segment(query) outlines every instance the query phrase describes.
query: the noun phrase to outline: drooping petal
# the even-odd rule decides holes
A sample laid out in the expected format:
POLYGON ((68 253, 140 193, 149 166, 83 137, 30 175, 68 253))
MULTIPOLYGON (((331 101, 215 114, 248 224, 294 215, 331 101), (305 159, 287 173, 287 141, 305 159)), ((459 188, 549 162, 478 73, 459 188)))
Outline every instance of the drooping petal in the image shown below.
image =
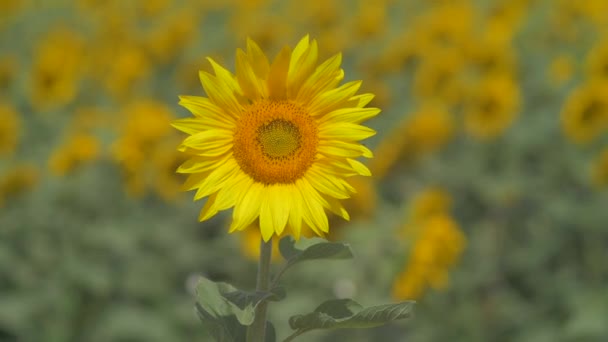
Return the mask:
POLYGON ((295 239, 299 239, 301 231, 303 216, 303 210, 302 208, 304 204, 299 189, 294 185, 288 185, 288 191, 290 194, 290 205, 291 205, 289 217, 288 222, 295 239))
POLYGON ((289 203, 285 199, 289 197, 289 193, 284 192, 286 186, 282 185, 276 185, 271 187, 270 187, 268 192, 267 192, 269 200, 269 206, 272 212, 273 224, 275 232, 279 236, 284 230, 287 223, 290 211, 289 203))
POLYGON ((260 205, 263 187, 260 183, 257 183, 250 179, 243 187, 241 194, 235 206, 233 213, 233 220, 229 230, 231 232, 238 230, 242 230, 249 226, 260 214, 260 205))

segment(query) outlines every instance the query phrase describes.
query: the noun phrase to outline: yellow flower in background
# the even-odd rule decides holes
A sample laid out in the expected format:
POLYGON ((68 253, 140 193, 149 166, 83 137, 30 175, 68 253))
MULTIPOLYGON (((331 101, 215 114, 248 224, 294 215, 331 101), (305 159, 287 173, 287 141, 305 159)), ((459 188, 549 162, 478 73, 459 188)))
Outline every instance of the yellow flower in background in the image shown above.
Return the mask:
POLYGON ((574 90, 568 97, 562 109, 561 116, 562 124, 565 135, 572 141, 580 144, 587 143, 593 140, 608 129, 608 88, 608 80, 599 80, 595 79, 583 84, 574 90))
POLYGON ((196 30, 196 25, 199 21, 196 15, 187 11, 182 11, 168 18, 166 23, 160 25, 151 33, 147 43, 147 47, 150 51, 153 57, 160 63, 166 63, 182 54, 182 52, 191 42, 195 41, 194 37, 196 30))
POLYGON ((480 77, 485 77, 489 75, 515 75, 517 70, 517 60, 514 47, 512 45, 510 40, 506 40, 496 34, 487 31, 479 38, 468 41, 464 47, 464 53, 468 63, 480 77))
POLYGON ((453 116, 444 106, 434 103, 425 103, 410 116, 406 119, 408 123, 403 133, 410 142, 412 147, 419 153, 428 153, 433 152, 446 144, 452 137, 454 132, 455 124, 453 116))
POLYGON ((434 152, 446 144, 453 136, 455 125, 454 119, 444 106, 435 102, 429 102, 424 104, 414 112, 403 119, 401 123, 397 125, 389 135, 380 142, 377 148, 376 155, 369 166, 376 178, 383 178, 399 162, 405 160, 410 161, 425 154, 434 152))
POLYGON ((44 110, 50 108, 63 106, 71 102, 76 96, 84 65, 85 55, 84 42, 82 38, 76 31, 65 28, 59 28, 49 33, 40 44, 37 49, 31 75, 31 90, 30 101, 35 108, 44 110))
POLYGON ((17 147, 19 139, 21 124, 19 117, 14 107, 7 103, 0 103, 0 155, 9 155, 13 153, 17 147))
POLYGON ((409 218, 415 222, 419 222, 434 216, 442 214, 449 213, 452 205, 452 198, 444 189, 437 187, 432 187, 425 189, 417 194, 410 205, 409 218))
POLYGON ((18 196, 30 190, 38 183, 39 175, 38 169, 34 166, 29 164, 18 164, 10 169, 0 177, 0 207, 2 207, 7 200, 13 197, 18 196))
POLYGON ((360 1, 357 16, 355 20, 355 33, 362 38, 369 38, 381 34, 386 29, 385 25, 387 8, 385 1, 376 1, 372 2, 366 1, 360 1))
POLYGON ((425 13, 419 16, 413 24, 410 32, 415 42, 416 49, 420 55, 424 56, 429 54, 433 54, 439 48, 457 48, 461 46, 471 37, 474 30, 476 11, 467 1, 449 1, 432 7, 425 13))
POLYGON ((591 178, 594 185, 600 188, 608 187, 608 148, 604 148, 604 149, 594 161, 592 167, 592 173, 591 178))
POLYGON ((498 75, 486 77, 480 81, 471 92, 465 102, 464 112, 465 114, 465 128, 468 133, 474 137, 483 140, 495 138, 501 135, 505 130, 509 128, 517 116, 520 108, 520 93, 519 88, 511 76, 507 75, 498 76, 498 75))
POLYGON ((462 79, 462 71, 465 66, 465 61, 460 51, 453 48, 441 48, 430 52, 423 58, 414 75, 413 86, 414 94, 423 100, 430 101, 439 102, 446 105, 453 105, 457 104, 462 100, 464 87, 462 79))
POLYGON ((466 244, 466 238, 455 221, 449 216, 445 214, 437 214, 420 223, 420 233, 415 241, 405 268, 396 278, 393 284, 393 296, 398 299, 416 299, 422 296, 427 287, 439 290, 447 289, 449 282, 448 271, 460 258, 466 244))
POLYGON ((93 161, 99 157, 100 151, 100 144, 97 138, 90 134, 82 133, 78 133, 69 137, 63 144, 53 151, 49 160, 49 166, 52 173, 58 176, 64 176, 72 172, 77 168, 88 162, 93 161))
POLYGON ((189 135, 178 148, 192 157, 177 170, 190 175, 184 187, 189 190, 197 190, 194 200, 209 197, 198 218, 202 221, 208 219, 220 211, 234 207, 233 219, 229 232, 247 229, 258 217, 262 237, 266 242, 275 235, 280 236, 287 229, 297 240, 300 236, 303 224, 321 236, 329 232, 328 220, 324 208, 348 220, 349 216, 338 200, 349 198, 355 190, 345 181, 346 177, 357 175, 370 176, 370 171, 356 158, 373 156, 371 152, 358 141, 372 136, 376 132, 360 123, 380 113, 378 108, 364 108, 373 98, 372 94, 355 95, 362 82, 354 81, 339 85, 344 76, 340 53, 318 65, 318 43, 305 36, 294 48, 284 47, 271 64, 253 40, 247 41, 247 53, 237 49, 236 76, 210 59, 216 75, 200 72, 201 81, 208 97, 182 96, 180 103, 194 114, 194 118, 176 120, 173 126, 189 135))
POLYGON ((174 149, 177 134, 170 128, 170 123, 173 118, 170 109, 163 103, 145 99, 130 103, 122 109, 122 121, 118 122, 118 137, 112 147, 112 159, 122 168, 123 176, 128 194, 135 197, 143 196, 149 190, 153 191, 166 201, 171 201, 177 198, 181 183, 175 172, 176 167, 184 161, 183 157, 174 149))
POLYGON ((586 60, 586 64, 587 74, 589 78, 601 78, 608 81, 608 39, 605 39, 592 48, 588 54, 586 60))
POLYGON ((107 89, 111 95, 120 100, 128 99, 137 85, 141 84, 150 71, 151 65, 142 48, 136 46, 127 45, 115 47, 107 47, 108 50, 100 52, 102 61, 99 62, 104 65, 99 70, 106 70, 101 76, 107 89))
MULTIPOLYGON (((370 177, 356 176, 349 179, 350 185, 358 191, 350 196, 351 197, 343 201, 344 207, 350 214, 350 220, 352 221, 373 219, 374 216, 378 207, 379 198, 375 183, 370 177)), ((324 237, 330 241, 339 241, 342 237, 343 229, 347 227, 350 222, 345 221, 333 215, 330 219, 330 225, 332 228, 328 235, 324 237)))

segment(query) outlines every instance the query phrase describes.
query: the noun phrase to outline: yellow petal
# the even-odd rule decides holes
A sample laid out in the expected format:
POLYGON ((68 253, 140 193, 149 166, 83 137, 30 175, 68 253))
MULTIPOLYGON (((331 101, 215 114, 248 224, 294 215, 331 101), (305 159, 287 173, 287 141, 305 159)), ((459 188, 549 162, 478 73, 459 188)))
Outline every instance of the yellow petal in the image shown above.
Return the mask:
POLYGON ((272 213, 273 222, 274 229, 277 235, 282 234, 284 230, 288 220, 290 210, 289 205, 286 200, 290 194, 285 192, 285 185, 277 185, 270 187, 268 192, 269 198, 269 206, 272 213))
POLYGON ((215 205, 216 195, 214 194, 210 196, 209 197, 206 202, 199 215, 199 221, 204 221, 214 216, 218 211, 215 205))
POLYGON ((287 46, 282 49, 273 62, 270 69, 267 84, 268 82, 268 91, 270 99, 283 99, 286 97, 287 77, 291 56, 291 49, 287 46))
POLYGON ((247 184, 247 180, 248 176, 243 173, 235 173, 232 177, 223 182, 222 188, 216 193, 216 206, 219 211, 225 210, 234 206, 238 198, 239 192, 233 189, 242 189, 243 186, 247 184))
POLYGON ((290 195, 290 205, 289 224, 295 240, 299 240, 300 235, 301 231, 303 210, 304 203, 300 193, 298 189, 295 185, 288 185, 288 191, 293 195, 290 195))
POLYGON ((359 143, 355 143, 336 140, 326 141, 328 140, 322 140, 317 147, 317 151, 324 154, 331 156, 345 157, 349 157, 354 158, 362 156, 369 158, 373 157, 372 152, 367 148, 359 143))
POLYGON ((194 116, 205 120, 205 122, 210 121, 211 123, 218 122, 219 125, 225 125, 229 127, 233 127, 236 121, 234 116, 228 115, 208 98, 192 96, 180 96, 179 104, 188 109, 194 116))
POLYGON ((379 114, 381 110, 377 108, 360 108, 357 107, 353 108, 340 108, 326 114, 319 118, 319 122, 323 123, 342 122, 360 123, 379 114))
POLYGON ((366 94, 362 94, 354 96, 349 99, 349 106, 351 102, 353 106, 359 107, 363 107, 370 103, 375 96, 374 94, 368 93, 364 93, 366 94))
POLYGON ((371 176, 371 172, 365 165, 358 161, 353 159, 347 158, 348 163, 349 163, 354 170, 360 175, 365 176, 371 176))
POLYGON ((220 82, 217 78, 206 72, 201 71, 199 75, 203 87, 207 95, 212 102, 221 108, 222 112, 235 118, 238 118, 243 110, 243 108, 235 96, 234 92, 225 85, 220 82))
POLYGON ((329 208, 328 208, 330 211, 348 221, 350 220, 350 216, 346 210, 342 205, 339 200, 332 198, 327 198, 327 200, 329 204, 329 208))
POLYGON ((230 232, 237 230, 242 230, 249 226, 259 215, 260 209, 260 201, 263 185, 255 182, 249 178, 249 179, 242 189, 243 190, 235 206, 233 213, 233 221, 230 227, 230 232))
POLYGON ((376 134, 376 131, 368 127, 357 124, 350 123, 346 122, 341 122, 337 123, 333 123, 324 125, 319 128, 319 138, 327 140, 352 141, 357 141, 365 139, 370 137, 376 134))
POLYGON ((269 62, 265 54, 255 42, 249 38, 247 40, 247 54, 249 58, 250 63, 257 77, 261 79, 267 79, 270 67, 269 66, 269 62))
POLYGON ((301 178, 296 181, 296 185, 300 190, 305 204, 304 208, 308 209, 304 213, 304 220, 314 231, 328 232, 329 228, 327 217, 323 208, 329 206, 328 202, 315 190, 305 178, 301 178))
POLYGON ((178 167, 176 171, 178 173, 198 173, 207 171, 217 167, 226 161, 226 158, 219 159, 213 158, 209 158, 196 156, 187 160, 178 167))
POLYGON ((213 142, 211 142, 202 149, 193 149, 186 152, 199 156, 214 158, 218 158, 223 155, 228 153, 232 150, 233 144, 231 143, 225 144, 227 143, 216 144, 213 142))
POLYGON ((320 192, 338 199, 345 199, 350 197, 350 194, 345 191, 337 185, 332 183, 315 169, 311 167, 306 173, 305 177, 314 188, 320 192))
POLYGON ((314 98, 309 106, 310 115, 315 116, 324 114, 341 107, 357 92, 361 85, 361 81, 352 81, 344 84, 337 88, 325 92, 314 98))
POLYGON ((321 93, 333 88, 342 80, 344 74, 340 68, 341 60, 341 54, 336 54, 317 67, 314 73, 305 81, 297 95, 296 100, 297 102, 308 103, 316 96, 321 93))
MULTIPOLYGON (((296 45, 291 56, 291 60, 296 62, 301 59, 302 55, 308 50, 309 46, 309 35, 305 35, 296 45)), ((289 74, 291 74, 295 71, 291 71, 298 66, 295 64, 290 63, 289 68, 289 74)))
POLYGON ((210 120, 207 118, 201 118, 195 117, 193 118, 186 118, 175 120, 170 123, 173 127, 185 133, 192 135, 202 131, 217 129, 229 130, 233 127, 226 123, 220 121, 214 120, 210 120))
POLYGON ((217 80, 233 93, 240 94, 240 89, 236 80, 235 76, 229 71, 217 63, 211 58, 207 56, 207 59, 211 64, 217 78, 217 80))
POLYGON ((222 182, 231 177, 236 172, 241 172, 238 166, 233 158, 229 158, 226 162, 210 173, 200 186, 194 197, 195 200, 208 196, 213 193, 219 190, 223 186, 222 182))
POLYGON ((202 149, 204 148, 203 144, 211 142, 212 143, 219 142, 228 144, 232 142, 233 138, 233 133, 226 130, 215 129, 213 130, 209 130, 199 131, 185 139, 182 144, 185 146, 190 147, 196 149, 202 149))
POLYGON ((236 59, 236 70, 238 82, 241 88, 243 93, 248 99, 255 100, 259 99, 262 95, 262 91, 259 84, 257 77, 254 72, 245 53, 240 49, 238 49, 236 59))
POLYGON ((263 187, 262 194, 260 200, 260 217, 259 219, 261 235, 265 242, 269 241, 275 233, 275 229, 274 224, 272 208, 271 209, 270 204, 269 187, 263 187))
POLYGON ((313 40, 308 49, 297 60, 294 55, 292 55, 290 66, 287 78, 287 94, 288 98, 295 98, 299 91, 302 85, 311 74, 313 71, 317 62, 318 54, 318 45, 315 39, 313 40))

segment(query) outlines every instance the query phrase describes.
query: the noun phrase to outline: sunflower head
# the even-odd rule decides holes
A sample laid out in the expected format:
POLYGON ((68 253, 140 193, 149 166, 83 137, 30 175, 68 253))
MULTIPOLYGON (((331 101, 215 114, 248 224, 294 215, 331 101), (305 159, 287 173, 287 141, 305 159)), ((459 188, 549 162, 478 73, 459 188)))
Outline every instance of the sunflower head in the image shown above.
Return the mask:
POLYGON ((364 107, 374 98, 372 94, 356 95, 361 83, 357 81, 341 84, 344 76, 340 53, 319 64, 317 42, 306 36, 293 48, 285 46, 271 62, 254 41, 248 39, 246 51, 237 50, 235 75, 209 58, 214 74, 200 71, 200 80, 208 97, 180 96, 180 104, 189 110, 195 117, 176 120, 173 126, 189 135, 178 148, 190 157, 177 171, 189 175, 185 185, 185 190, 196 190, 195 199, 208 198, 198 219, 206 220, 220 211, 232 208, 232 221, 229 230, 233 232, 252 226, 259 226, 263 238, 267 241, 275 235, 292 234, 297 240, 304 226, 322 237, 329 231, 326 209, 348 220, 349 216, 338 200, 349 198, 355 190, 345 179, 357 175, 370 176, 370 171, 356 158, 373 156, 371 151, 358 142, 376 133, 360 123, 380 113, 380 109, 364 107))

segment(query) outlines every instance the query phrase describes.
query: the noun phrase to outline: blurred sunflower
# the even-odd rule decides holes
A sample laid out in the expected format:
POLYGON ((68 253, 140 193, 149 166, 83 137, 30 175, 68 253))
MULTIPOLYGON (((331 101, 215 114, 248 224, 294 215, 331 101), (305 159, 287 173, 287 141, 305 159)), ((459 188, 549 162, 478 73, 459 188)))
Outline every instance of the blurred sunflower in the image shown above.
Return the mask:
POLYGON ((18 143, 20 128, 20 121, 16 111, 11 105, 4 103, 0 103, 0 155, 12 154, 16 148, 18 143))
POLYGON ((58 176, 65 176, 80 166, 86 163, 94 160, 99 156, 100 150, 100 144, 96 137, 90 134, 84 133, 76 133, 68 138, 66 142, 54 150, 49 160, 49 166, 52 173, 58 176))
POLYGON ((381 112, 376 108, 364 108, 373 98, 372 94, 355 95, 361 85, 360 80, 339 85, 344 76, 341 65, 341 54, 337 54, 318 65, 318 44, 305 35, 292 51, 288 46, 284 47, 271 64, 257 44, 248 38, 246 53, 239 49, 236 58, 236 77, 209 58, 216 76, 201 71, 200 78, 208 97, 182 96, 180 103, 193 113, 195 117, 174 121, 173 126, 189 135, 178 148, 192 157, 177 170, 190 175, 184 187, 188 190, 197 189, 195 200, 208 197, 199 217, 201 221, 208 219, 220 211, 234 207, 230 232, 247 229, 258 217, 261 234, 265 241, 283 233, 287 226, 297 240, 303 227, 308 227, 321 236, 330 230, 324 208, 348 220, 349 216, 338 200, 348 198, 356 190, 343 179, 355 175, 370 175, 368 168, 355 159, 359 157, 372 157, 372 152, 358 142, 374 135, 376 131, 359 124, 381 112))
POLYGON ((587 75, 591 78, 599 77, 608 80, 608 39, 594 46, 588 54, 586 59, 587 75))
POLYGON ((519 88, 510 75, 505 75, 501 76, 495 75, 481 80, 472 91, 465 104, 465 129, 474 137, 480 139, 491 139, 500 135, 512 124, 518 113, 520 105, 520 95, 519 88))
POLYGON ((459 259, 466 245, 466 238, 453 218, 446 214, 437 214, 420 223, 420 232, 414 244, 407 264, 403 271, 396 278, 393 285, 393 296, 398 299, 414 299, 422 296, 427 286, 440 290, 446 289, 449 283, 448 271, 459 259))
POLYGON ((460 50, 452 48, 443 48, 439 49, 435 49, 433 53, 430 53, 423 59, 414 76, 413 84, 415 95, 425 100, 429 100, 442 103, 448 105, 454 105, 459 103, 463 97, 462 90, 463 88, 462 71, 465 65, 465 61, 460 50))
POLYGON ((85 58, 84 40, 76 31, 66 28, 59 28, 49 33, 38 47, 32 69, 31 90, 30 99, 34 107, 38 109, 46 109, 57 106, 62 106, 71 102, 77 95, 79 82, 82 76, 85 58))
POLYGON ((576 143, 587 143, 594 139, 608 128, 608 96, 608 81, 602 80, 592 80, 582 85, 573 91, 567 99, 563 107, 561 115, 563 128, 566 135, 569 139, 576 143))

